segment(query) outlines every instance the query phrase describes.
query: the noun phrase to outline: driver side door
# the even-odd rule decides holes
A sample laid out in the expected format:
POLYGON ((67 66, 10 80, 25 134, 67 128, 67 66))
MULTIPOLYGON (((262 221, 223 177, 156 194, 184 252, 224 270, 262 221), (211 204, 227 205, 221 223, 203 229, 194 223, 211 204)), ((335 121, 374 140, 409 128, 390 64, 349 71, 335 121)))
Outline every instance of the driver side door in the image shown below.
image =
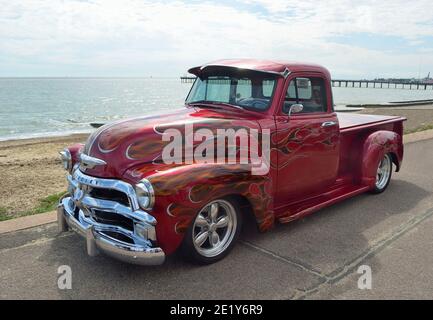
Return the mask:
POLYGON ((280 108, 280 112, 276 117, 276 135, 275 140, 277 152, 277 184, 276 207, 307 198, 331 186, 336 181, 339 163, 339 130, 337 117, 332 107, 332 94, 328 80, 319 74, 302 75, 298 76, 294 75, 286 80, 285 95, 280 108), (290 108, 292 104, 303 104, 303 110, 299 112, 288 115, 290 108))

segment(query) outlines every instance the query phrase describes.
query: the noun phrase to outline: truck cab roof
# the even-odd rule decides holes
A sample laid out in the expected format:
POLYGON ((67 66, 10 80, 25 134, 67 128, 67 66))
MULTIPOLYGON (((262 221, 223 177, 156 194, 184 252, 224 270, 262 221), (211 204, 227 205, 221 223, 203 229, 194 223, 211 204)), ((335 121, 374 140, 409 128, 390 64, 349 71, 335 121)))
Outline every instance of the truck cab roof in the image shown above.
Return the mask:
POLYGON ((194 67, 188 70, 191 73, 199 77, 203 72, 218 68, 233 68, 251 70, 261 72, 276 74, 284 77, 293 72, 319 72, 324 74, 330 79, 330 73, 326 68, 320 65, 316 64, 302 62, 290 61, 269 60, 249 59, 224 59, 222 60, 218 60, 194 67))

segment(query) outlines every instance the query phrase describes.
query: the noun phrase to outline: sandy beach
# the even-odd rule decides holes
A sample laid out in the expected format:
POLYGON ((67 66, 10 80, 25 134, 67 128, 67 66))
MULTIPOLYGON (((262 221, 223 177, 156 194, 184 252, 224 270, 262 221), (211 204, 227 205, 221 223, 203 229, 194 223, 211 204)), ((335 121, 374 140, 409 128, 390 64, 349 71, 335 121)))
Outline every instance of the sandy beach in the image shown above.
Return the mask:
POLYGON ((32 214, 32 211, 40 205, 40 201, 51 195, 65 191, 66 187, 65 172, 62 168, 58 152, 68 145, 77 142, 85 142, 87 135, 80 134, 61 137, 39 138, 19 140, 4 141, 0 142, 0 220, 32 214))
MULTIPOLYGON (((0 141, 0 220, 4 220, 25 215, 33 214, 44 211, 44 202, 47 197, 54 203, 56 195, 66 190, 65 172, 62 168, 58 153, 65 147, 73 143, 86 141, 87 134, 79 134, 61 137, 36 138, 20 140, 0 141)), ((405 132, 412 132, 423 127, 433 126, 433 105, 419 107, 413 106, 409 108, 372 108, 364 109, 359 113, 381 114, 405 116, 409 119, 405 124, 405 132)))
POLYGON ((426 130, 429 126, 433 125, 433 104, 429 105, 423 105, 407 107, 396 107, 391 108, 387 107, 377 108, 366 108, 358 112, 364 114, 391 115, 402 116, 407 118, 407 120, 404 124, 405 133, 413 132, 422 129, 424 126, 426 130))

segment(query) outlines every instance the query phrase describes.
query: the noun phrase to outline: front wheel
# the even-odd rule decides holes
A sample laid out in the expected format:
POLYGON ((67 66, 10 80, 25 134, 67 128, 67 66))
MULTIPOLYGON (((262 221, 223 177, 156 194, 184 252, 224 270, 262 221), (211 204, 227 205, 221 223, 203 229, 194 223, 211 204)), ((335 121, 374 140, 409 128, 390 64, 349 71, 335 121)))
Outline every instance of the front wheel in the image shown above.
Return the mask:
POLYGON ((392 159, 390 154, 388 153, 389 154, 385 154, 384 158, 379 162, 376 175, 376 180, 374 188, 372 189, 372 193, 376 194, 381 193, 386 189, 390 182, 392 173, 392 159))
POLYGON ((188 229, 182 245, 182 251, 191 261, 203 264, 208 264, 213 263, 225 257, 232 248, 239 236, 242 222, 241 215, 238 204, 235 201, 227 199, 218 199, 210 202, 201 209, 188 229))

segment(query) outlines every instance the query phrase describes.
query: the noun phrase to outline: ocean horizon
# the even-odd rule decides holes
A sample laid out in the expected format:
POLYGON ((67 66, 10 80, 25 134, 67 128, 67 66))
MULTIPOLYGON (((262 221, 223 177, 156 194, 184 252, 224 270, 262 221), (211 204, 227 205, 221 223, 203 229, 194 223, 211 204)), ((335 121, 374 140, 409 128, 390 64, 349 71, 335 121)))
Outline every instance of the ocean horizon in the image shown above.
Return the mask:
MULTIPOLYGON (((179 77, 158 77, 154 76, 136 77, 96 77, 0 77, 0 141, 6 140, 58 136, 79 133, 87 133, 94 130, 89 124, 93 122, 108 122, 131 117, 164 113, 183 107, 185 98, 191 87, 192 83, 181 83, 179 77)), ((334 104, 338 106, 354 104, 383 103, 393 101, 399 101, 433 99, 433 90, 385 89, 333 87, 334 104)))

